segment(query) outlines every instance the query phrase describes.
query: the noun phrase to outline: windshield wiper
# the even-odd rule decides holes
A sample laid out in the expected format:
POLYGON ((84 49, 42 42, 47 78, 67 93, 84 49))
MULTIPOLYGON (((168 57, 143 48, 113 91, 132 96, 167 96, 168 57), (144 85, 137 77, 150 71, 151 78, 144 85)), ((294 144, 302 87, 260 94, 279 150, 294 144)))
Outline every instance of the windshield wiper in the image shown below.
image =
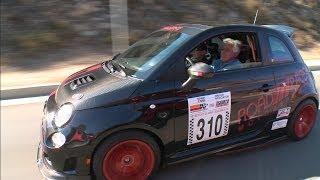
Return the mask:
POLYGON ((121 64, 120 63, 113 60, 110 60, 107 64, 108 69, 112 72, 111 73, 115 72, 116 71, 120 72, 122 76, 126 76, 126 74, 124 70, 125 69, 127 68, 121 64))
POLYGON ((117 61, 117 65, 119 65, 122 69, 126 69, 126 67, 122 64, 118 62, 117 61))
POLYGON ((111 61, 110 59, 109 62, 108 60, 105 64, 105 67, 108 69, 109 73, 113 73, 115 71, 114 66, 111 61))

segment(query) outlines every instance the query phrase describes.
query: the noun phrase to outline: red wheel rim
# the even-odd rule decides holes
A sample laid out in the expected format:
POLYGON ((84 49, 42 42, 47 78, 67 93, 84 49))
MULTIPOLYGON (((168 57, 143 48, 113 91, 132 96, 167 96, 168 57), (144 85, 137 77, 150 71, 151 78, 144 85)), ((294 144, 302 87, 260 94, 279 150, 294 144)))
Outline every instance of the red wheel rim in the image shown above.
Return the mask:
POLYGON ((121 180, 122 179, 126 179, 126 180, 130 179, 137 180, 147 179, 147 178, 151 173, 154 167, 155 162, 155 158, 154 153, 151 147, 147 143, 137 140, 128 140, 119 143, 112 147, 108 152, 104 158, 103 163, 103 173, 106 178, 112 180, 117 179, 121 180))
POLYGON ((295 133, 297 137, 302 138, 306 136, 311 130, 314 125, 315 121, 316 112, 314 107, 310 105, 308 105, 301 110, 298 115, 298 118, 295 123, 294 128, 295 133))

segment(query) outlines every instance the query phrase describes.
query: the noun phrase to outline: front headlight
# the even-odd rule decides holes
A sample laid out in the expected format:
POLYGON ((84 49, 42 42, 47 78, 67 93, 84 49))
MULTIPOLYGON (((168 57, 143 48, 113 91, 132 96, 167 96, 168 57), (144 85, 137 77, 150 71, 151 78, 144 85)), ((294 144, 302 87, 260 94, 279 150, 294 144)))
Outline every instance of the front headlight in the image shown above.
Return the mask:
POLYGON ((53 133, 52 139, 53 145, 55 148, 59 148, 66 142, 66 138, 62 133, 58 132, 54 134, 53 133))
POLYGON ((60 107, 56 114, 55 119, 54 117, 54 122, 56 126, 60 127, 67 123, 69 120, 73 112, 73 105, 68 103, 69 104, 65 104, 60 107))

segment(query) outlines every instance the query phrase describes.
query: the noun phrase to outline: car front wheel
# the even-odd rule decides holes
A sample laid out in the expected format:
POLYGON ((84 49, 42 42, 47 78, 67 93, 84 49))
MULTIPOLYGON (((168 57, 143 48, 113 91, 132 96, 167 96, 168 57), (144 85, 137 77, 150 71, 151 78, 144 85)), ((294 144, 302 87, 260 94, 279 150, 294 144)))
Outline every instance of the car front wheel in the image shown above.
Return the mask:
POLYGON ((160 162, 160 151, 158 145, 154 140, 154 139, 147 134, 137 131, 131 132, 121 132, 106 139, 98 148, 94 155, 93 164, 93 169, 95 173, 97 179, 108 179, 112 180, 116 179, 137 180, 147 179, 159 166, 160 162))
POLYGON ((306 137, 311 131, 315 123, 316 119, 317 111, 317 107, 313 100, 307 99, 309 100, 304 101, 297 107, 290 120, 288 132, 290 137, 294 140, 300 140, 306 137))

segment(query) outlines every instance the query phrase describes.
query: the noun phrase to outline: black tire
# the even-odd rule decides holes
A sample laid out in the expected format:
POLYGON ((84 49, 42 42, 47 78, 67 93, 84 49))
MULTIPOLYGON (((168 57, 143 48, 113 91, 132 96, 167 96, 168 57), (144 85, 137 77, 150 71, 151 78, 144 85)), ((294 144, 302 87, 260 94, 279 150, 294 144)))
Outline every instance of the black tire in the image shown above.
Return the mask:
POLYGON ((119 132, 105 139, 99 146, 94 154, 92 167, 94 172, 95 178, 98 180, 106 179, 103 172, 103 163, 106 156, 109 151, 110 150, 118 144, 121 143, 125 142, 129 140, 136 140, 141 141, 151 147, 152 150, 154 154, 154 166, 151 173, 150 173, 149 177, 153 175, 158 169, 160 165, 161 158, 161 154, 159 146, 154 139, 147 134, 139 131, 122 131, 124 132, 119 132))
MULTIPOLYGON (((298 105, 298 106, 293 113, 290 119, 289 118, 288 129, 288 134, 291 140, 298 141, 303 139, 307 137, 310 133, 315 123, 317 114, 317 108, 316 104, 313 100, 309 99, 307 99, 298 105), (314 110, 315 117, 314 118, 312 124, 310 123, 308 132, 299 135, 299 134, 295 128, 299 122, 301 115, 300 117, 300 113, 306 109, 308 107, 313 108, 314 110), (302 135, 304 136, 301 136, 302 135)), ((313 113, 307 113, 311 115, 313 113)), ((311 117, 310 119, 312 119, 311 117)))

